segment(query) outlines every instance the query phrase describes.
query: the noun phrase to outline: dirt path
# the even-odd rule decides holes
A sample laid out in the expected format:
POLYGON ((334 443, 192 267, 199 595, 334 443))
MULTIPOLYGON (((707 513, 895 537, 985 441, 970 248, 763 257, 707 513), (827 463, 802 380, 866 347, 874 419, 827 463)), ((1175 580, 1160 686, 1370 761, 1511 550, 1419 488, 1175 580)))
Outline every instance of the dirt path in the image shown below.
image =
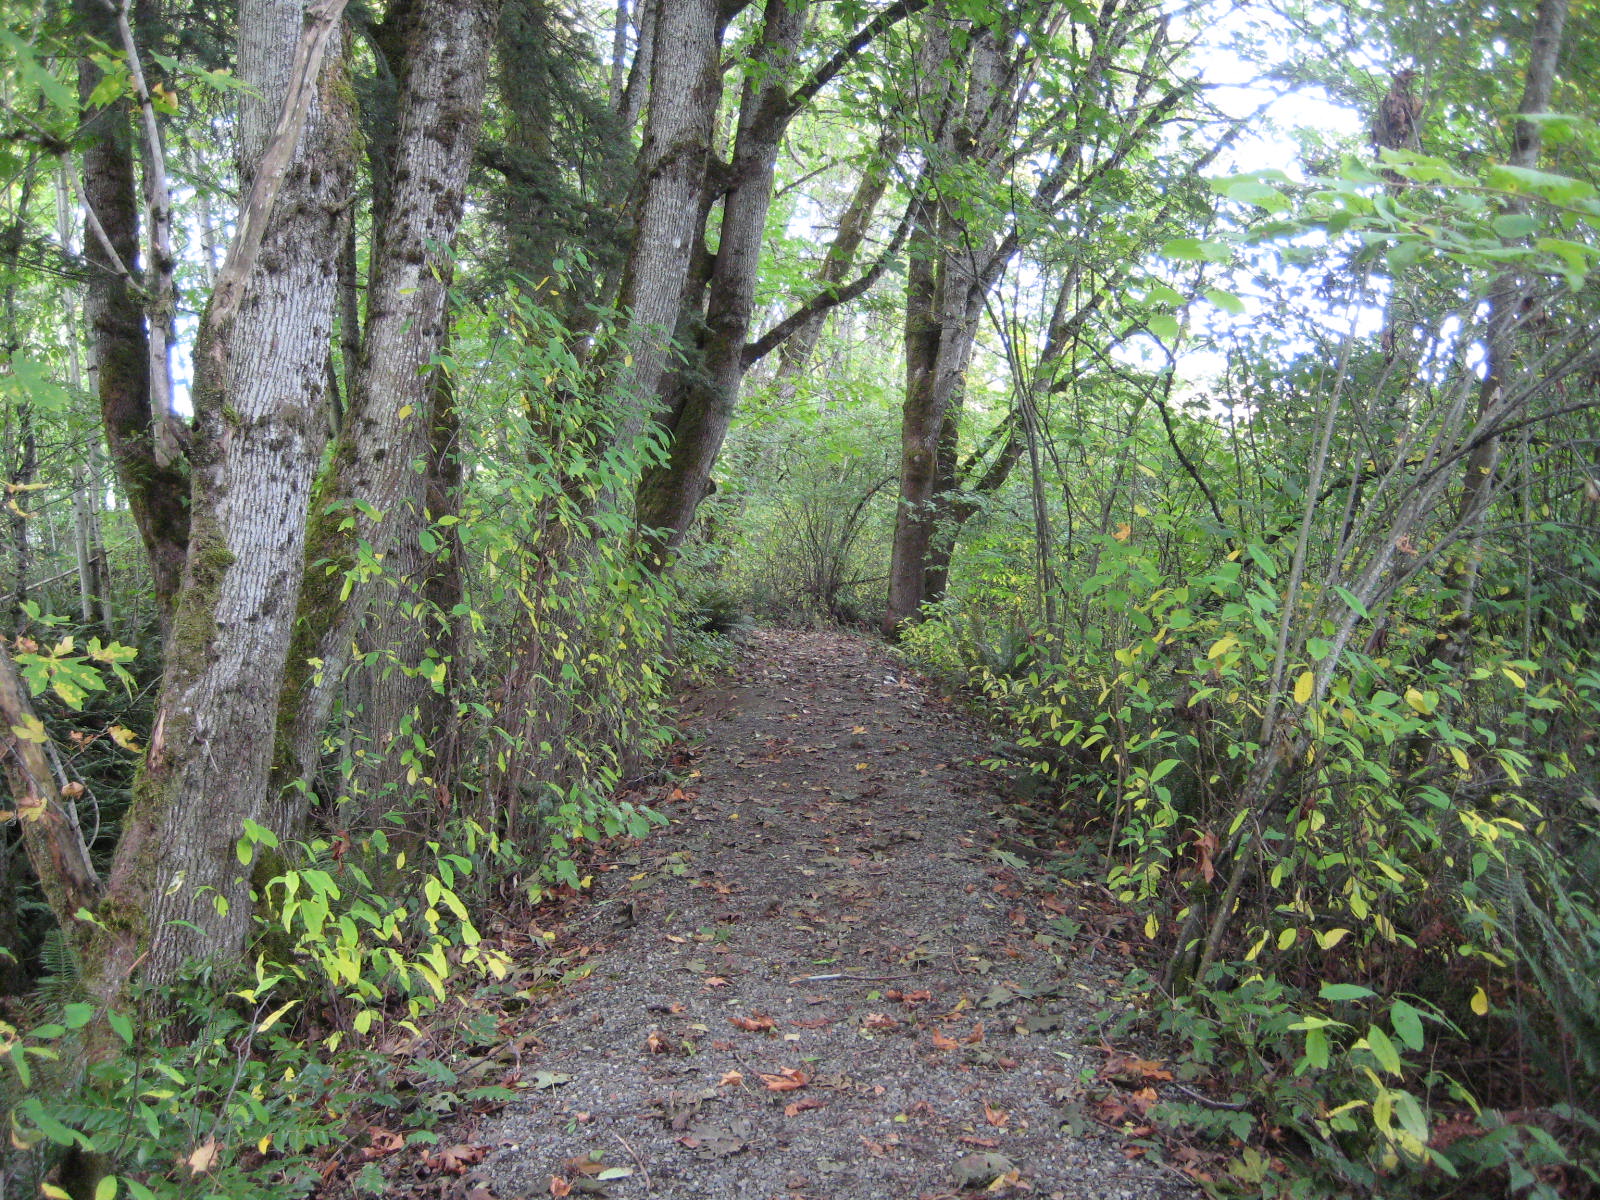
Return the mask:
POLYGON ((601 1192, 617 1198, 913 1200, 991 1186, 990 1195, 1147 1199, 1191 1194, 1171 1171, 1125 1157, 1116 1138, 1063 1132, 1063 1107, 1081 1092, 1080 1073, 1104 1061, 1086 1046, 1087 1017, 1101 1002, 1102 972, 1074 958, 1073 942, 1051 936, 1051 896, 990 853, 994 780, 970 763, 983 752, 984 734, 871 643, 833 633, 761 632, 748 641, 732 679, 691 698, 688 725, 696 744, 691 775, 664 809, 673 824, 604 877, 575 937, 601 946, 593 973, 542 1015, 535 1031, 544 1046, 528 1066, 547 1085, 477 1130, 477 1142, 495 1148, 476 1173, 504 1198, 601 1192))

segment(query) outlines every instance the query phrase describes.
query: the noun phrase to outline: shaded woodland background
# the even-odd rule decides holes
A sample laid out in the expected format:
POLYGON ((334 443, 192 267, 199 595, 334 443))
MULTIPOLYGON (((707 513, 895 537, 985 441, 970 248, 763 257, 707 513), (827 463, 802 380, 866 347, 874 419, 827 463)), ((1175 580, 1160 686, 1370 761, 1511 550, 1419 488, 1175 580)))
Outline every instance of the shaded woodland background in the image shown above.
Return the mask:
POLYGON ((594 847, 658 825, 643 792, 670 744, 674 687, 720 662, 745 622, 836 622, 892 638, 912 663, 958 683, 1007 733, 995 756, 1065 878, 1104 884, 1139 935, 1127 983, 1139 1010, 1101 1033, 1162 1048, 1197 1099, 1151 1110, 1160 1138, 1226 1149, 1218 1195, 1591 1195, 1600 1183, 1600 800, 1596 800, 1597 454, 1595 20, 1590 3, 866 0, 356 1, 78 0, 5 12, 0 100, 0 449, 7 485, 0 692, 9 801, 0 840, 0 1089, 14 1150, 0 1176, 18 1195, 303 1195, 353 1107, 376 1105, 423 1139, 440 1116, 410 1094, 430 1069, 393 1055, 393 1038, 477 998, 536 995, 500 930, 506 914, 583 891, 594 847))

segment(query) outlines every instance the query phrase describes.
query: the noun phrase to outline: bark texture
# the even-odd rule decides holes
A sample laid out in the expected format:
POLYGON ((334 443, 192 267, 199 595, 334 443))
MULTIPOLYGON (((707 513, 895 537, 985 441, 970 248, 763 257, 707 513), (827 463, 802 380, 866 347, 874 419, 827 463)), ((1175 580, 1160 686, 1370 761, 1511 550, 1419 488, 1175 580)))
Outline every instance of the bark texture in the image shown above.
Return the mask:
MULTIPOLYGON (((233 848, 246 819, 262 821, 283 676, 303 572, 307 502, 324 442, 326 357, 335 300, 336 260, 343 238, 352 178, 354 124, 341 49, 305 82, 303 124, 284 154, 267 202, 253 209, 259 252, 239 257, 240 230, 196 345, 194 484, 191 533, 156 718, 101 910, 113 943, 88 970, 116 975, 130 971, 142 951, 142 977, 156 986, 169 982, 188 959, 237 956, 249 925, 248 886, 233 848)), ((306 11, 298 0, 246 0, 240 11, 239 76, 253 90, 241 114, 241 148, 247 182, 272 161, 302 42, 306 11)), ((316 58, 299 59, 310 75, 316 58)))
POLYGON ((646 470, 638 491, 637 514, 641 527, 662 531, 661 546, 673 548, 687 535, 698 506, 709 488, 712 470, 732 419, 744 371, 743 351, 750 326, 765 223, 771 205, 776 158, 788 120, 789 84, 793 57, 805 28, 805 10, 782 0, 768 0, 760 48, 745 82, 716 255, 702 296, 685 297, 688 311, 698 317, 703 302, 703 319, 694 322, 694 347, 673 391, 678 403, 660 419, 670 435, 669 461, 646 470))
POLYGON ((374 741, 368 753, 386 753, 399 724, 431 682, 415 674, 430 654, 417 617, 416 592, 428 573, 420 539, 430 511, 427 497, 437 384, 429 365, 445 346, 452 247, 463 211, 466 182, 478 134, 498 5, 494 0, 419 0, 409 8, 390 189, 379 221, 362 345, 338 444, 313 506, 307 570, 284 697, 285 710, 293 713, 274 774, 274 829, 293 832, 303 815, 307 785, 316 772, 319 742, 354 652, 402 650, 395 660, 384 660, 366 692, 376 710, 356 719, 374 741))

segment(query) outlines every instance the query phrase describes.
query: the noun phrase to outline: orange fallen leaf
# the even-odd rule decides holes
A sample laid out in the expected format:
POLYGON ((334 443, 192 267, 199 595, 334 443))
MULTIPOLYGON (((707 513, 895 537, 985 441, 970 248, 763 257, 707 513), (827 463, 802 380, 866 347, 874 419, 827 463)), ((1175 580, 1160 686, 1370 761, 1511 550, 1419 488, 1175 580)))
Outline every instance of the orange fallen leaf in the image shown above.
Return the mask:
POLYGON ((671 1048, 670 1041, 659 1032, 653 1032, 647 1037, 645 1045, 650 1054, 660 1054, 669 1052, 671 1048))
POLYGON ((768 1089, 777 1092, 790 1091, 805 1087, 809 1081, 809 1077, 802 1071, 794 1068, 781 1068, 777 1074, 762 1073, 760 1077, 768 1089))
POLYGON ((371 1160, 389 1155, 402 1149, 404 1145, 404 1137, 399 1133, 375 1126, 369 1126, 370 1144, 361 1151, 363 1159, 371 1160))
POLYGON ((963 1043, 974 1044, 982 1043, 985 1039, 984 1023, 978 1022, 974 1027, 971 1033, 962 1039, 963 1043))
POLYGON ((1010 1115, 1007 1110, 991 1106, 985 1103, 984 1108, 985 1116, 988 1124, 997 1128, 1003 1128, 1008 1125, 1010 1115))
POLYGON ((958 1049, 961 1043, 936 1031, 932 1035, 932 1042, 935 1049, 948 1051, 958 1049))
POLYGON ((742 1073, 736 1070, 730 1070, 721 1077, 718 1082, 718 1086, 737 1086, 743 1083, 743 1077, 742 1073))
POLYGON ((589 1153, 562 1161, 562 1172, 584 1175, 597 1175, 605 1169, 603 1164, 597 1161, 589 1153))
POLYGON ((793 1117, 804 1111, 818 1109, 826 1107, 825 1102, 814 1097, 808 1097, 792 1102, 784 1107, 785 1116, 793 1117))
POLYGON ((731 1024, 740 1029, 749 1032, 764 1032, 773 1030, 775 1026, 774 1018, 761 1014, 756 1014, 749 1017, 738 1016, 730 1018, 731 1024))
POLYGON ((898 1020, 884 1013, 867 1013, 862 1022, 864 1028, 881 1030, 896 1028, 899 1024, 898 1020))
POLYGON ((560 1176, 550 1176, 549 1193, 555 1197, 566 1197, 571 1195, 572 1185, 560 1176))
POLYGON ((998 1139, 968 1134, 964 1134, 957 1138, 958 1142, 986 1149, 995 1149, 1001 1144, 998 1139))
POLYGON ((705 978, 704 983, 705 987, 715 988, 724 987, 729 985, 729 980, 724 977, 713 975, 705 978))

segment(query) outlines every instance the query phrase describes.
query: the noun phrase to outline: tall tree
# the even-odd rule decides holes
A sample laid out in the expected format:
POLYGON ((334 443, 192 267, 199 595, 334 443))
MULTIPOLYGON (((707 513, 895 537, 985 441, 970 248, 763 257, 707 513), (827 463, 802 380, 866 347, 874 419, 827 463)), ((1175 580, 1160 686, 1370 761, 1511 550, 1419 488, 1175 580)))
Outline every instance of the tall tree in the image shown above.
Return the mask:
MULTIPOLYGON (((333 305, 336 259, 348 214, 354 125, 339 34, 339 0, 245 0, 240 9, 238 77, 247 85, 240 115, 241 171, 248 195, 197 342, 191 526, 156 715, 144 761, 109 873, 96 879, 72 821, 40 821, 29 854, 63 925, 80 943, 85 983, 92 994, 115 1001, 135 972, 159 989, 193 958, 237 955, 250 922, 249 892, 234 847, 247 819, 262 820, 282 680, 304 564, 305 519, 311 483, 323 447, 325 368, 333 305)), ((24 763, 28 790, 48 812, 58 807, 53 778, 24 763)))

